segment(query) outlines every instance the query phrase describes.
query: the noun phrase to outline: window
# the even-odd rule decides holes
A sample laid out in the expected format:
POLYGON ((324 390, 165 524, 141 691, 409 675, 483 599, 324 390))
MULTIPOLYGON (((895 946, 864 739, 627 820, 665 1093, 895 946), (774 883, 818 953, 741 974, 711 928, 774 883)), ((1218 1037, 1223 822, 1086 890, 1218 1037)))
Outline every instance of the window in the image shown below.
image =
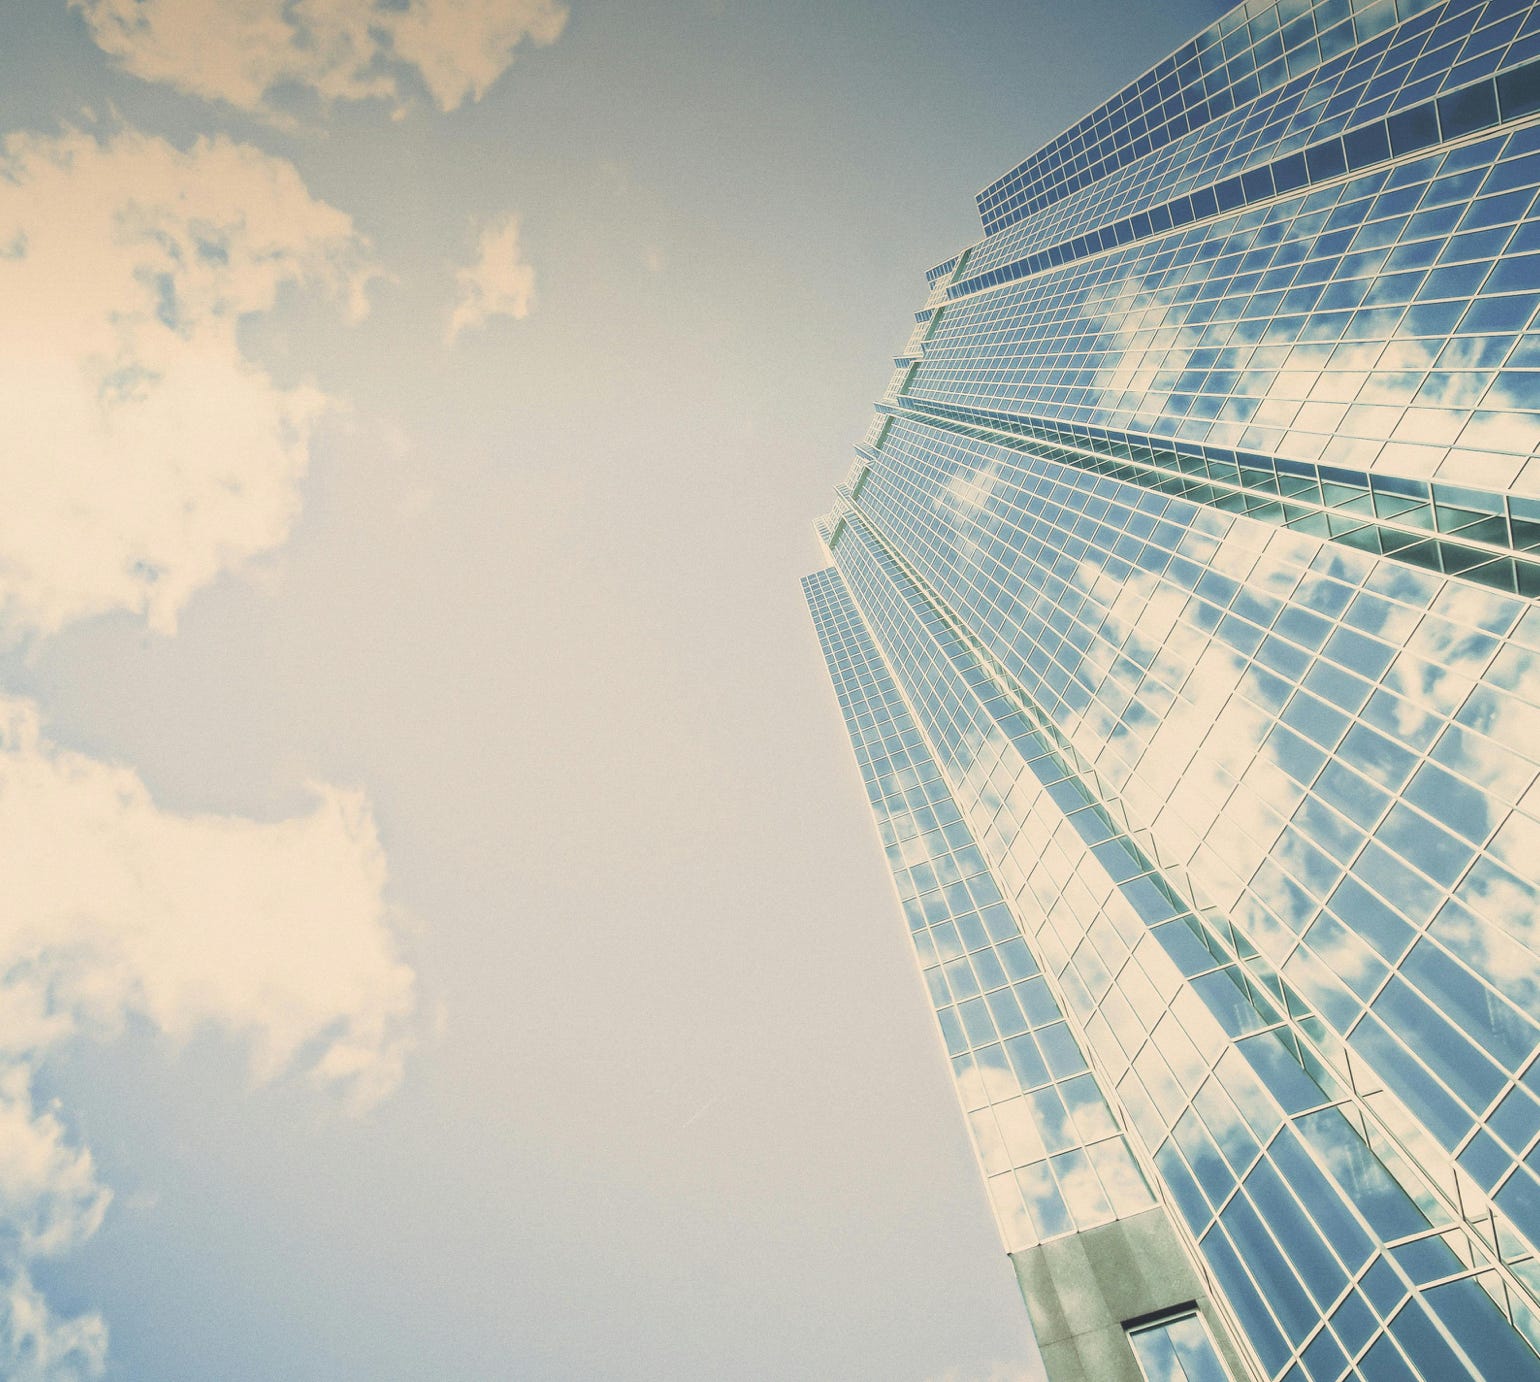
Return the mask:
POLYGON ((1186 1306, 1176 1313, 1168 1313, 1156 1319, 1136 1322, 1128 1326, 1129 1341, 1146 1382, 1232 1382, 1231 1375, 1221 1361, 1210 1334, 1195 1306, 1186 1306))

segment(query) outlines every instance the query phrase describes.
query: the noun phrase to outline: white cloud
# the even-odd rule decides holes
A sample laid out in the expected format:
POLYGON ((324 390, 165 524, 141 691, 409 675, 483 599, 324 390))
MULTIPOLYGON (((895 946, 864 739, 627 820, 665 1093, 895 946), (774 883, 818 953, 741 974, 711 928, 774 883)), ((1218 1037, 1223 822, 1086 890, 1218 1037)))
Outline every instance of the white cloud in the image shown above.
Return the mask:
MULTIPOLYGON (((368 804, 360 794, 317 785, 310 814, 272 824, 221 816, 184 816, 162 811, 132 771, 59 749, 44 738, 35 709, 26 702, 0 700, 0 872, 7 878, 7 914, 0 928, 0 1059, 28 1059, 79 1029, 109 1031, 131 1013, 178 1040, 205 1026, 220 1026, 249 1040, 256 1078, 269 1079, 299 1063, 318 1082, 342 1084, 364 1104, 391 1090, 400 1076, 404 1037, 400 1029, 414 1007, 413 974, 397 957, 382 902, 386 869, 368 804)), ((5 1204, 10 1175, 0 1150, 0 1204, 5 1204)), ((9 1091, 0 1081, 0 1124, 9 1091)))
POLYGON ((178 1042, 201 1029, 215 1029, 247 1043, 253 1077, 262 1081, 293 1070, 365 1107, 393 1089, 400 1077, 416 1008, 415 977, 399 957, 383 897, 386 868, 368 805, 359 794, 318 786, 310 814, 270 824, 222 816, 183 816, 158 808, 135 773, 52 745, 30 703, 0 698, 0 871, 7 879, 7 905, 0 923, 0 1368, 7 1377, 62 1382, 99 1376, 105 1364, 106 1326, 95 1314, 57 1321, 30 1281, 29 1263, 73 1248, 97 1231, 110 1200, 87 1149, 72 1144, 55 1110, 35 1106, 32 1073, 46 1052, 77 1034, 112 1035, 130 1017, 178 1042))
POLYGON ((0 1067, 0 1363, 7 1378, 31 1382, 75 1382, 100 1376, 106 1367, 107 1327, 99 1315, 88 1313, 68 1320, 56 1318, 31 1280, 28 1263, 35 1258, 56 1255, 89 1238, 100 1225, 112 1195, 97 1181, 90 1152, 67 1144, 64 1130, 52 1109, 37 1111, 33 1104, 30 1067, 12 1059, 0 1067))
POLYGON ((6 1376, 13 1382, 80 1382, 102 1376, 106 1368, 107 1327, 99 1315, 87 1314, 62 1321, 53 1315, 24 1266, 15 1266, 0 1286, 0 1359, 6 1360, 6 1376))
MULTIPOLYGON (((372 260, 347 215, 311 197, 292 165, 226 139, 200 140, 187 152, 129 130, 110 137, 11 135, 0 147, 0 393, 10 433, 0 464, 0 622, 10 632, 51 633, 69 622, 113 610, 133 611, 167 634, 196 590, 285 540, 297 511, 311 428, 327 401, 314 386, 282 386, 241 353, 240 319, 272 309, 284 284, 318 288, 361 317, 372 260)), ((55 1109, 36 1105, 32 1077, 47 1052, 79 1034, 110 1037, 130 1019, 177 1042, 210 1028, 245 1043, 257 1081, 293 1071, 365 1108, 397 1085, 415 1021, 415 977, 399 957, 384 900, 386 865, 363 795, 318 785, 308 814, 274 823, 163 811, 132 771, 57 748, 44 735, 35 706, 0 695, 0 871, 7 879, 6 909, 0 917, 0 1370, 6 1377, 68 1382, 102 1375, 108 1334, 98 1315, 56 1318, 32 1282, 31 1263, 74 1247, 97 1231, 110 1199, 87 1149, 73 1142, 55 1109)))
POLYGON ((533 304, 535 270, 522 259, 518 241, 519 221, 517 215, 509 215, 483 229, 479 239, 476 263, 456 271, 457 298, 445 339, 452 343, 464 329, 482 326, 493 315, 525 319, 533 304))
POLYGON ((153 628, 169 633, 193 591, 285 539, 296 514, 311 429, 326 400, 313 386, 283 387, 242 355, 236 333, 242 315, 270 310, 283 283, 313 284, 338 297, 355 317, 366 311, 367 249, 346 215, 310 196, 293 165, 224 139, 200 140, 186 153, 163 141, 126 131, 104 141, 74 132, 55 138, 14 134, 0 150, 0 285, 0 404, 7 421, 7 444, 0 456, 0 610, 11 626, 50 632, 73 620, 118 608, 143 613, 153 628))
POLYGON ((91 1236, 100 1225, 111 1194, 97 1182, 90 1151, 66 1144, 64 1129, 52 1109, 38 1113, 33 1106, 30 1069, 23 1063, 13 1061, 0 1070, 0 1221, 5 1227, 5 1235, 18 1254, 29 1257, 57 1255, 91 1236))
POLYGON ((409 0, 404 4, 382 4, 375 0, 70 0, 81 11, 97 44, 136 76, 249 110, 272 113, 272 98, 286 87, 310 90, 323 102, 377 98, 402 102, 401 70, 414 68, 436 103, 446 111, 482 96, 512 63, 516 48, 525 40, 541 46, 553 43, 563 31, 568 11, 556 0, 409 0))

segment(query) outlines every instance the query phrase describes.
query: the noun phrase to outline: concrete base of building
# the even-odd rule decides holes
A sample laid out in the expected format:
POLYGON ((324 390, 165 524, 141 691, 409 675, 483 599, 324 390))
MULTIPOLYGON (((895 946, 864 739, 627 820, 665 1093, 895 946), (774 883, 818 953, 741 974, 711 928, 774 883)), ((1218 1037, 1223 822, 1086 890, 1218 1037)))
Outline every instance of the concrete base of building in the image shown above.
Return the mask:
POLYGON ((1144 1382, 1128 1338, 1129 1325, 1193 1304, 1204 1317, 1235 1382, 1251 1382, 1257 1375, 1231 1340, 1163 1209, 1157 1209, 1046 1243, 1011 1255, 1050 1382, 1144 1382))

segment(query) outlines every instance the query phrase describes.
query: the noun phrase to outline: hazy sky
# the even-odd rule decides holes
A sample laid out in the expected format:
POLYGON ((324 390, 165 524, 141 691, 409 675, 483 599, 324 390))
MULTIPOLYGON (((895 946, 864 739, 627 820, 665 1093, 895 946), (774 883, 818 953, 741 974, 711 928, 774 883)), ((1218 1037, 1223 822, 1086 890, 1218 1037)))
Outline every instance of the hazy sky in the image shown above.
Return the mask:
POLYGON ((0 395, 11 436, 0 457, 0 878, 0 1373, 17 1379, 236 1382, 468 1378, 977 1380, 1037 1377, 1023 1309, 993 1229, 796 580, 821 562, 809 525, 844 472, 924 295, 923 271, 978 236, 972 193, 1220 13, 1219 3, 700 0, 4 0, 0 16, 0 395))

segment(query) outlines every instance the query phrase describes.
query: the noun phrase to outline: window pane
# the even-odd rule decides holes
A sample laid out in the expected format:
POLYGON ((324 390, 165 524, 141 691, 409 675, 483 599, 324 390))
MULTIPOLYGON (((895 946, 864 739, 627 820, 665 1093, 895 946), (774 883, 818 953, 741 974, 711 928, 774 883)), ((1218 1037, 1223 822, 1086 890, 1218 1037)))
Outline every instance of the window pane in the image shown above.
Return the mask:
POLYGON ((1128 1336, 1146 1382, 1233 1382, 1219 1357, 1206 1327, 1196 1313, 1189 1313, 1133 1332, 1128 1336))

